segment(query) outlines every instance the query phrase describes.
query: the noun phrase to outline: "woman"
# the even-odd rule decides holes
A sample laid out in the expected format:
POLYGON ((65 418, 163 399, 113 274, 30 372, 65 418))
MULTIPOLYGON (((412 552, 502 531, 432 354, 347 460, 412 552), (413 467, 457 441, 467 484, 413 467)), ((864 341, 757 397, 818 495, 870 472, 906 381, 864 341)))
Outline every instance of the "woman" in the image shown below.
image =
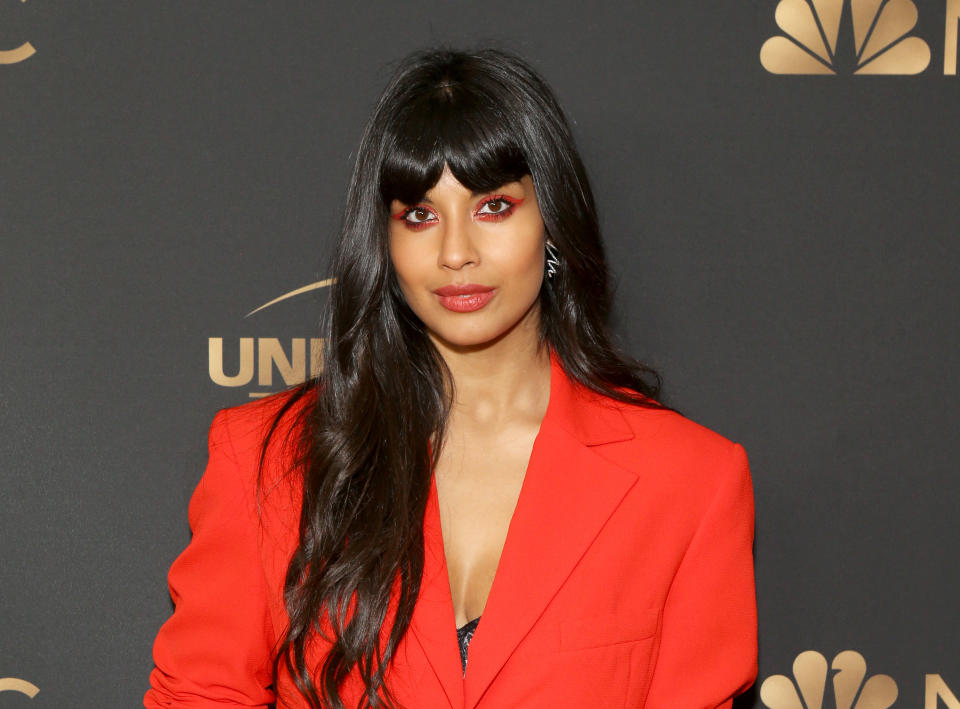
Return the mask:
POLYGON ((158 634, 146 707, 519 707, 646 707, 653 709, 728 707, 756 675, 756 615, 752 561, 753 513, 750 477, 744 449, 657 402, 658 375, 614 351, 606 330, 610 296, 597 216, 587 177, 561 110, 546 83, 521 59, 500 51, 457 52, 444 49, 414 53, 402 63, 379 100, 362 137, 332 269, 337 280, 328 300, 324 373, 295 390, 217 413, 211 428, 209 464, 189 506, 193 540, 169 570, 175 612, 158 634))

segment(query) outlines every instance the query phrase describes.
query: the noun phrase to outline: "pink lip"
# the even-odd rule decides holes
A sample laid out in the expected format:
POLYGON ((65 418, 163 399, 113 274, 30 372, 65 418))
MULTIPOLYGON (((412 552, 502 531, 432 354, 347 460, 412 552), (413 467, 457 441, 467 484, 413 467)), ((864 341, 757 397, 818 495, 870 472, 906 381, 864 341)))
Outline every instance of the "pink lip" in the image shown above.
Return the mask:
POLYGON ((466 284, 462 285, 453 285, 445 286, 434 291, 438 296, 441 305, 449 310, 456 312, 470 312, 478 310, 485 306, 494 296, 494 288, 477 284, 466 284))
POLYGON ((486 286, 478 284, 459 284, 461 285, 452 284, 434 290, 435 293, 441 296, 456 296, 488 292, 495 289, 490 286, 486 286))

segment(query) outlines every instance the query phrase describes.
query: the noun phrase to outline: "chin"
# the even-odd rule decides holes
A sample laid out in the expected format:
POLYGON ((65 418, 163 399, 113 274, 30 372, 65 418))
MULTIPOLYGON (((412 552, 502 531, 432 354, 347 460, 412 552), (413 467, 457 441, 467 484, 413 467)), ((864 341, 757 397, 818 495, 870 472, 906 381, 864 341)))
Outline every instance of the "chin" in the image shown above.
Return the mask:
POLYGON ((485 346, 492 344, 505 333, 498 330, 490 331, 484 328, 448 328, 436 329, 428 327, 428 332, 432 338, 441 342, 448 347, 461 349, 481 349, 485 346))
POLYGON ((448 347, 459 349, 481 349, 497 340, 497 337, 473 337, 461 334, 458 335, 446 336, 441 333, 432 332, 433 339, 440 341, 448 347))
POLYGON ((445 312, 438 317, 430 317, 431 323, 421 317, 431 338, 451 348, 464 349, 480 349, 495 344, 517 328, 533 324, 530 317, 538 304, 535 300, 526 313, 509 314, 503 313, 494 313, 484 314, 479 312, 472 315, 456 314, 445 312))

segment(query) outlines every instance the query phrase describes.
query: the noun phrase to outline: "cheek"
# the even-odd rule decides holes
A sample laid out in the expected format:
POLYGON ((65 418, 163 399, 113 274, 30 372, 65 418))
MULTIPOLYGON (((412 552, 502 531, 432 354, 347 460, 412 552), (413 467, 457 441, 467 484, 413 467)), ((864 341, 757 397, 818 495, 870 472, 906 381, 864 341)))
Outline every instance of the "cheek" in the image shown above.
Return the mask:
POLYGON ((543 271, 545 234, 542 219, 537 215, 530 214, 528 219, 522 224, 518 224, 518 231, 517 238, 512 241, 514 252, 512 256, 518 275, 534 279, 539 278, 543 271))
POLYGON ((543 252, 542 239, 532 238, 517 241, 500 250, 496 258, 501 267, 503 273, 513 280, 522 281, 535 281, 539 279, 543 270, 543 252))
POLYGON ((416 279, 416 275, 418 264, 418 259, 415 250, 411 249, 409 244, 403 240, 391 238, 389 244, 389 248, 391 261, 399 282, 403 286, 416 279))
POLYGON ((426 253, 409 239, 390 240, 390 256, 400 292, 408 306, 421 318, 425 316, 424 308, 428 306, 430 294, 426 291, 426 287, 431 283, 431 277, 435 268, 435 256, 431 257, 430 253, 426 253))

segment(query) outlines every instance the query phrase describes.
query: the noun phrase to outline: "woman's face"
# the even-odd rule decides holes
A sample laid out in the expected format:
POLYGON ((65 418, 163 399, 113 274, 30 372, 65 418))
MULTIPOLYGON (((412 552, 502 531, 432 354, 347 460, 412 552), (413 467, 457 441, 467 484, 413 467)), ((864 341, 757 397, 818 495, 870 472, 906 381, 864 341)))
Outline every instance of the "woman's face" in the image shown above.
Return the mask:
POLYGON ((395 200, 390 204, 389 248, 399 284, 409 306, 425 325, 435 343, 458 348, 484 346, 508 333, 528 329, 535 335, 539 324, 539 295, 544 273, 544 228, 530 175, 489 192, 474 194, 461 184, 445 166, 441 177, 420 203, 407 205, 395 200))

